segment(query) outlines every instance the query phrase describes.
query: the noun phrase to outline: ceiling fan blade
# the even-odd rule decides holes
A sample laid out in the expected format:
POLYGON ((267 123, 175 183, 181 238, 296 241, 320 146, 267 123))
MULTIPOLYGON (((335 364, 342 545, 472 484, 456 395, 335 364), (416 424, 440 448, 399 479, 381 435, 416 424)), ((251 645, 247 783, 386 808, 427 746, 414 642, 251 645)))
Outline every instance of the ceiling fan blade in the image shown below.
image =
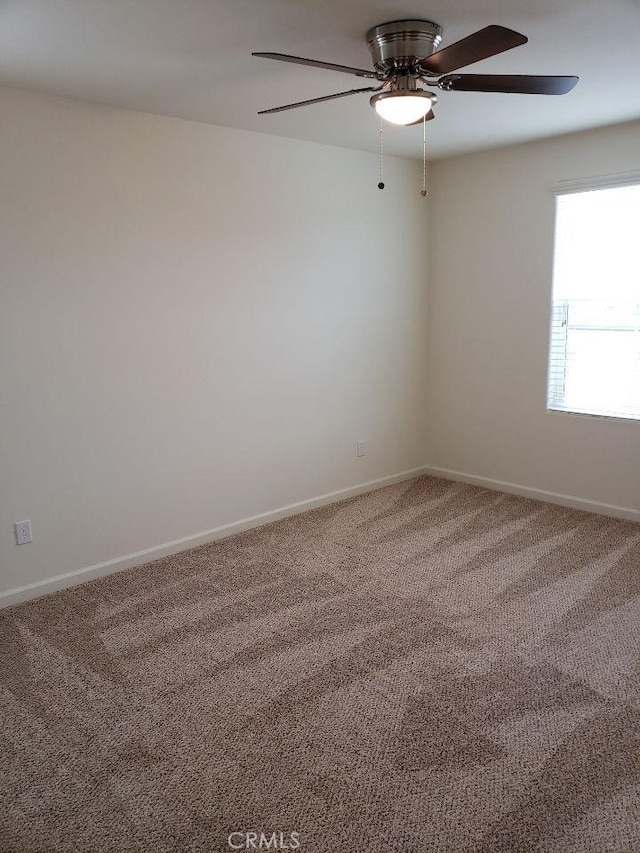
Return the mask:
POLYGON ((308 105, 331 100, 364 92, 375 92, 379 91, 384 87, 367 87, 350 90, 334 94, 311 99, 265 110, 259 111, 258 115, 275 113, 308 105))
MULTIPOLYGON (((422 125, 424 120, 425 119, 421 118, 416 121, 403 126, 409 126, 422 125)), ((426 118, 427 121, 433 120, 436 117, 432 109, 427 115, 426 118)))
POLYGON ((463 67, 527 43, 528 39, 523 35, 512 30, 498 25, 490 25, 420 61, 420 67, 430 73, 435 74, 446 74, 463 67))
POLYGON ((374 79, 378 79, 374 71, 367 70, 304 58, 285 54, 268 52, 253 52, 252 56, 299 64, 352 74, 356 76, 374 79))
POLYGON ((551 76, 517 75, 455 74, 441 78, 438 82, 438 86, 445 90, 476 92, 490 92, 524 94, 560 95, 566 94, 574 88, 580 79, 576 76, 551 76))

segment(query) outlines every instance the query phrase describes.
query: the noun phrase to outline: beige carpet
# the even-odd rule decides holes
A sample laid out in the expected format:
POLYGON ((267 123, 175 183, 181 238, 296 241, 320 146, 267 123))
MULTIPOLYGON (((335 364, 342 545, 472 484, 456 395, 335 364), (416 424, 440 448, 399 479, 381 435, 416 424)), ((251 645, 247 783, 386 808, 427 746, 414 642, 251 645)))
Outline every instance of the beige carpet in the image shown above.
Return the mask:
POLYGON ((0 615, 2 662, 0 696, 2 716, 0 850, 100 853, 261 849, 297 849, 301 851, 484 853, 620 853, 640 849, 640 526, 432 478, 422 477, 4 611, 0 615))

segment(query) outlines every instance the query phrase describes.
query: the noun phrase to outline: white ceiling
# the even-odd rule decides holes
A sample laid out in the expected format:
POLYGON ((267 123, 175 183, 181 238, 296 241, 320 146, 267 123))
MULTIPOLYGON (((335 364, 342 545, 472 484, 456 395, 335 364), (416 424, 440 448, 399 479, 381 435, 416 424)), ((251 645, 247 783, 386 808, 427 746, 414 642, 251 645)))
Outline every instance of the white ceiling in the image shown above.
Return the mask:
MULTIPOLYGON (((427 124, 430 157, 438 157, 640 118, 640 0, 424 0, 120 0, 0 0, 0 84, 38 90, 127 108, 370 151, 378 150, 378 122, 365 94, 267 116, 257 116, 258 110, 365 85, 371 82, 339 73, 250 57, 252 51, 274 51, 360 67, 372 67, 363 35, 374 24, 401 18, 426 18, 444 27, 443 47, 489 24, 505 25, 528 36, 528 44, 468 68, 476 72, 503 73, 576 74, 582 79, 573 93, 560 97, 440 92, 436 120, 427 124)), ((422 129, 389 127, 384 134, 387 153, 421 158, 422 129)))

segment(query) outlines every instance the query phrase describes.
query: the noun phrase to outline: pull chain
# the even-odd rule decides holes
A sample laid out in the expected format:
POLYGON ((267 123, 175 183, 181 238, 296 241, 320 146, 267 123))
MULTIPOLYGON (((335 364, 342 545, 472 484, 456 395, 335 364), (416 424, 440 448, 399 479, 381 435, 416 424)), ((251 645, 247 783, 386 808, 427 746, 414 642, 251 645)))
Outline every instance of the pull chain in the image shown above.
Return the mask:
POLYGON ((423 184, 421 194, 425 198, 428 194, 426 186, 426 113, 423 119, 423 184))
POLYGON ((379 140, 379 179, 378 188, 382 190, 385 186, 383 180, 383 121, 380 117, 379 140))

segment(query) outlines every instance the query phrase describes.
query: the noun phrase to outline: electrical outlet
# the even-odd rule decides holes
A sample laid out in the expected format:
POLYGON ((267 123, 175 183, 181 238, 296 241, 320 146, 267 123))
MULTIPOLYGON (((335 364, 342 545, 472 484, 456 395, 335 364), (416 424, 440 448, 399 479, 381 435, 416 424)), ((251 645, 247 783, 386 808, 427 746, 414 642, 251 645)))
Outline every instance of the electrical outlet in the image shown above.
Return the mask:
POLYGON ((365 442, 363 441, 357 441, 356 444, 356 454, 359 458, 360 457, 365 455, 365 442))
POLYGON ((30 543, 32 542, 31 522, 28 520, 17 522, 14 524, 15 530, 16 544, 19 545, 30 543))

